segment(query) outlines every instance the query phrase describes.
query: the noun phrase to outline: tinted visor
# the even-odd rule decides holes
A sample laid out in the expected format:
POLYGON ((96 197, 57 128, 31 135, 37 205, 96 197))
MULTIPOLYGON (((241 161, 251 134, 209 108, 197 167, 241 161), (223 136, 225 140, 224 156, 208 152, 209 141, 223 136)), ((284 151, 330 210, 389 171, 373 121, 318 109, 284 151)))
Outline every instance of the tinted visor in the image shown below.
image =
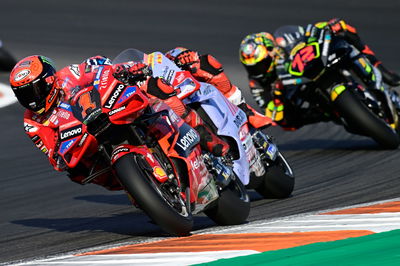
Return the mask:
POLYGON ((13 90, 17 98, 21 105, 30 110, 36 112, 40 110, 45 107, 46 98, 49 93, 51 89, 52 85, 47 83, 44 79, 39 79, 25 85, 15 88, 14 86, 13 90))
POLYGON ((250 75, 251 74, 252 76, 256 76, 265 74, 269 72, 270 70, 271 65, 272 61, 272 57, 271 56, 267 56, 267 57, 254 65, 244 65, 250 75))

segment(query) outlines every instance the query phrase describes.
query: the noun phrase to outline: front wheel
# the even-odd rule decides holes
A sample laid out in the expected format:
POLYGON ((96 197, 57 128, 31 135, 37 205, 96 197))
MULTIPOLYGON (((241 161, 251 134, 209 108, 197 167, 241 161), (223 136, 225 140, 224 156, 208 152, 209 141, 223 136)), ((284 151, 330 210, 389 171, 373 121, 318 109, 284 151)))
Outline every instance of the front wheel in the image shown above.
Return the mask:
POLYGON ((369 136, 375 140, 381 147, 388 149, 395 149, 399 146, 400 142, 399 136, 396 131, 389 126, 386 122, 381 119, 365 106, 357 96, 351 91, 345 89, 337 98, 334 102, 334 104, 339 113, 346 123, 348 128, 353 132, 353 131, 363 135, 369 136))
POLYGON ((274 162, 270 163, 266 168, 267 168, 266 172, 261 183, 255 190, 259 193, 265 198, 286 198, 290 196, 294 188, 295 180, 294 174, 291 168, 282 154, 279 152, 274 162))
POLYGON ((185 203, 185 201, 182 197, 178 187, 168 186, 159 183, 148 173, 140 165, 140 160, 145 160, 141 155, 135 154, 129 154, 119 159, 114 165, 119 180, 125 189, 134 199, 138 205, 150 218, 164 230, 172 235, 183 236, 189 235, 193 225, 193 218, 185 203))
POLYGON ((229 185, 220 191, 220 196, 215 204, 209 207, 204 211, 207 216, 219 225, 235 225, 244 223, 248 217, 250 210, 250 199, 244 186, 240 180, 235 176, 232 180, 229 185))

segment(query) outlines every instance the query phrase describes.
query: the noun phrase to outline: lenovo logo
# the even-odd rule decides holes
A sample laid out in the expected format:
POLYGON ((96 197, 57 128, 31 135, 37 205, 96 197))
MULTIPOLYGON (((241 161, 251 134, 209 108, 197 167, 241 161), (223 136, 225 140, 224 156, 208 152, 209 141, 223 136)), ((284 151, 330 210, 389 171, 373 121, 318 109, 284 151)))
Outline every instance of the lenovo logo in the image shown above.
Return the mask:
POLYGON ((105 108, 112 109, 116 101, 121 94, 125 87, 125 85, 121 84, 119 84, 115 89, 114 91, 108 99, 106 105, 104 105, 105 108))
POLYGON ((81 125, 78 125, 78 126, 71 128, 67 130, 62 131, 60 135, 60 139, 63 141, 67 139, 69 139, 79 135, 82 133, 82 129, 81 125))

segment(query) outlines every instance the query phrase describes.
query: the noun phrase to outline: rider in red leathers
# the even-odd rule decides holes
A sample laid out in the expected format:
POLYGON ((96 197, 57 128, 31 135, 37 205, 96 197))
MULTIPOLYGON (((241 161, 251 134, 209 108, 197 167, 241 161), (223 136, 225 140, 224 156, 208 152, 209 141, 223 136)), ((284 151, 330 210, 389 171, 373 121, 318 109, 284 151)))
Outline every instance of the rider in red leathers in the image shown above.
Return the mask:
MULTIPOLYGON (((59 144, 58 128, 59 124, 55 110, 60 103, 62 99, 70 99, 80 90, 93 84, 100 66, 104 68, 100 80, 106 80, 110 73, 115 77, 123 82, 138 84, 141 89, 146 91, 148 95, 162 100, 166 103, 191 126, 201 134, 201 146, 218 156, 224 155, 229 149, 228 144, 221 140, 204 125, 201 119, 195 112, 184 105, 176 96, 174 89, 162 79, 152 77, 150 68, 142 63, 130 62, 126 64, 111 65, 111 61, 107 58, 102 56, 91 57, 80 64, 69 65, 57 72, 52 61, 46 57, 38 55, 25 58, 18 62, 10 74, 10 84, 19 102, 26 110, 24 117, 24 128, 26 133, 40 150, 47 155, 52 166, 59 171, 67 170, 72 181, 83 184, 90 168, 91 158, 85 158, 74 168, 68 169, 63 160, 57 153, 59 144)), ((121 189, 120 185, 108 174, 104 174, 90 181, 112 190, 121 189)))

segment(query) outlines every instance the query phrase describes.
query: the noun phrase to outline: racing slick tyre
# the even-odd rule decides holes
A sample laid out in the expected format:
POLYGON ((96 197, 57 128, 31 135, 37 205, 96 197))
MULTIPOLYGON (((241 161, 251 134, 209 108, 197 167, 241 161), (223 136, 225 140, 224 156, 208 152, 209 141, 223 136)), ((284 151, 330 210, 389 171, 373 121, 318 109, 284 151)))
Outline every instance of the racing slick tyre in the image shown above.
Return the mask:
POLYGON ((207 216, 214 221, 217 225, 235 225, 244 223, 248 217, 250 210, 250 199, 247 193, 246 189, 240 180, 236 177, 231 181, 229 185, 223 189, 219 191, 220 197, 216 201, 216 203, 209 207, 204 211, 207 216))
POLYGON ((273 163, 269 165, 261 183, 255 190, 265 198, 276 198, 280 199, 289 197, 293 191, 295 182, 295 177, 293 172, 291 168, 281 153, 279 151, 278 155, 273 163))
POLYGON ((365 106, 357 96, 351 90, 345 90, 337 97, 334 103, 337 110, 352 132, 355 131, 363 135, 369 136, 377 142, 382 147, 386 149, 395 149, 399 146, 400 142, 399 136, 397 132, 365 106))
POLYGON ((179 190, 175 193, 161 185, 151 176, 148 173, 141 165, 146 163, 139 160, 145 160, 141 155, 135 154, 129 154, 120 158, 114 165, 118 178, 125 189, 133 198, 139 207, 157 224, 164 230, 170 234, 178 236, 184 236, 189 235, 193 225, 193 218, 184 201, 179 190))

